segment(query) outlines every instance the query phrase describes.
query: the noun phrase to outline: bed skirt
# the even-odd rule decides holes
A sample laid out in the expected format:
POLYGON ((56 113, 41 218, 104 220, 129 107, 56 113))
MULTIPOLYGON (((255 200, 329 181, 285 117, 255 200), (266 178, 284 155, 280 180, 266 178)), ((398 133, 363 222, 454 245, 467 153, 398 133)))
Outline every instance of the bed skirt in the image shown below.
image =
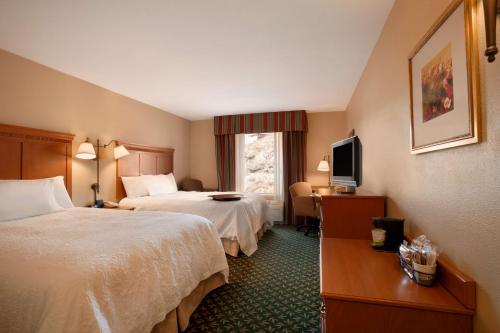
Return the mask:
MULTIPOLYGON (((240 250, 239 242, 236 240, 232 240, 224 238, 221 238, 222 243, 225 253, 230 255, 237 258, 240 250)), ((263 235, 268 228, 268 224, 266 222, 261 228, 255 235, 257 242, 261 239, 263 235)))
POLYGON ((151 332, 154 333, 176 333, 185 331, 189 324, 189 319, 193 312, 194 312, 205 296, 213 290, 225 284, 225 276, 221 273, 217 273, 200 282, 198 286, 186 297, 181 302, 178 307, 167 314, 164 320, 154 326, 151 332))

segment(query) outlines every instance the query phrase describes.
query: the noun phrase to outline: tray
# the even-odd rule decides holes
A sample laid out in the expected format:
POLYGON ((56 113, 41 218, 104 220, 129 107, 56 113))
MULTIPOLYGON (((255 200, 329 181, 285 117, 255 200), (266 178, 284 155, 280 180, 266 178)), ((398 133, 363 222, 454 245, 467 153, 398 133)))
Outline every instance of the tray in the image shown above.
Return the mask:
POLYGON ((246 198, 246 196, 239 194, 217 194, 213 195, 209 195, 213 200, 220 201, 237 201, 242 199, 240 198, 246 198))

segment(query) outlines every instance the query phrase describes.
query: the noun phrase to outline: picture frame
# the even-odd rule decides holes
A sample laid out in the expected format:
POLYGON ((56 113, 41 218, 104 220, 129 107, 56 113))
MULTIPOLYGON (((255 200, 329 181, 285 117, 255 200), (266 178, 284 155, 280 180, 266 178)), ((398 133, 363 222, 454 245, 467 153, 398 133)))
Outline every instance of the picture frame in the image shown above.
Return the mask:
POLYGON ((411 154, 418 154, 470 144, 479 143, 481 139, 479 68, 477 33, 477 0, 455 0, 444 11, 408 56, 410 88, 410 110, 411 154))

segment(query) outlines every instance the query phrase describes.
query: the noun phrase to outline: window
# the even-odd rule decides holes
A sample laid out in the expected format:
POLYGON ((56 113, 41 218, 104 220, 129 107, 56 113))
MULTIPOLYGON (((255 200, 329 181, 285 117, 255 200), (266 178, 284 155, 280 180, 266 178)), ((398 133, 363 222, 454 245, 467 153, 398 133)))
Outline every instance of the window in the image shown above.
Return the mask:
POLYGON ((282 164, 281 133, 258 133, 254 134, 241 134, 236 136, 236 189, 240 192, 251 192, 263 194, 270 199, 281 200, 282 196, 282 164))

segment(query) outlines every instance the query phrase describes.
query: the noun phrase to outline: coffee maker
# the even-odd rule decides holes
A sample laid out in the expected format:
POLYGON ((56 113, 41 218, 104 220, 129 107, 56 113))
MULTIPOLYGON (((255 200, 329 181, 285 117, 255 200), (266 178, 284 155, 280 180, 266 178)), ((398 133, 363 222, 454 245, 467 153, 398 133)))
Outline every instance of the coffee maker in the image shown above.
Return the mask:
POLYGON ((385 230, 385 238, 384 245, 378 249, 385 251, 396 252, 399 250, 399 246, 403 243, 404 237, 404 219, 400 219, 387 217, 373 217, 372 219, 373 227, 379 229, 385 230))

